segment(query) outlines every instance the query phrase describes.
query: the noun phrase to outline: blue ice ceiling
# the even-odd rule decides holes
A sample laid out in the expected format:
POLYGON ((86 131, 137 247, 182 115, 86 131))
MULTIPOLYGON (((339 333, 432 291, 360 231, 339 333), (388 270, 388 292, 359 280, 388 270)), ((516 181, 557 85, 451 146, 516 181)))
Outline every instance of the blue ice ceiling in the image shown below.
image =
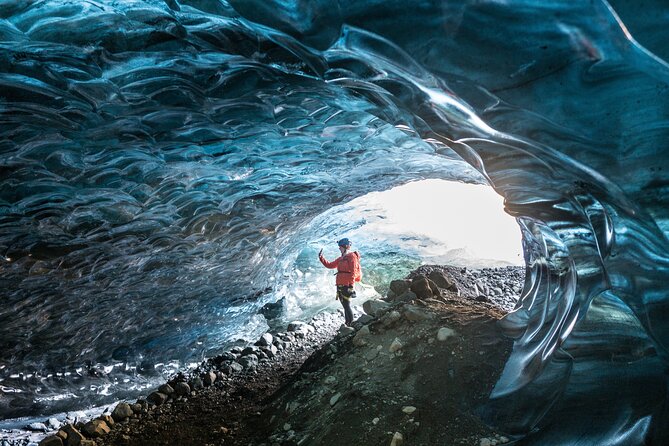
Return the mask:
POLYGON ((226 317, 270 288, 281 259, 293 258, 310 238, 308 222, 334 205, 416 179, 437 178, 489 184, 505 198, 507 212, 517 218, 523 232, 528 278, 520 306, 501 323, 506 334, 514 338, 514 351, 482 415, 526 444, 668 444, 667 398, 669 178, 669 68, 666 49, 668 12, 659 0, 634 8, 624 2, 452 1, 185 1, 51 1, 0 3, 0 333, 1 415, 7 417, 47 411, 57 378, 87 365, 198 359, 227 334, 226 317))

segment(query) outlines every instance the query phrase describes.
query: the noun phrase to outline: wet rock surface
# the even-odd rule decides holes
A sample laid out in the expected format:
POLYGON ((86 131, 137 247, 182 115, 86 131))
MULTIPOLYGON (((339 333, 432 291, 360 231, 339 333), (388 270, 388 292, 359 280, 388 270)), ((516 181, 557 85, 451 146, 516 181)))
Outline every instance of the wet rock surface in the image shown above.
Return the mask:
MULTIPOLYGON (((231 445, 322 445, 363 444, 368 445, 503 444, 512 440, 482 424, 475 412, 486 400, 505 362, 512 342, 501 337, 495 322, 514 306, 524 279, 524 268, 502 268, 475 270, 425 264, 404 279, 392 281, 387 298, 364 306, 370 314, 358 314, 353 327, 341 327, 342 314, 319 313, 310 323, 293 322, 283 331, 264 334, 254 345, 235 348, 205 362, 189 374, 180 374, 135 402, 121 402, 111 411, 85 423, 76 420, 43 438, 40 445, 231 445)), ((56 429, 49 419, 47 429, 56 429)))

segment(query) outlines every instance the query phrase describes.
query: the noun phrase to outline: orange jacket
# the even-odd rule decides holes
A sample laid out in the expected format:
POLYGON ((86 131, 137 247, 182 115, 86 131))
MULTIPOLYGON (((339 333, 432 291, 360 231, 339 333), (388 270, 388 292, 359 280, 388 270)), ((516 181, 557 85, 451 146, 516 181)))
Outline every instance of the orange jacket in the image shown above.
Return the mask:
POLYGON ((322 255, 318 258, 324 266, 331 269, 337 268, 336 283, 337 286, 342 285, 352 285, 356 282, 361 281, 362 273, 359 260, 360 256, 358 252, 354 251, 346 254, 338 258, 331 262, 327 261, 322 255))

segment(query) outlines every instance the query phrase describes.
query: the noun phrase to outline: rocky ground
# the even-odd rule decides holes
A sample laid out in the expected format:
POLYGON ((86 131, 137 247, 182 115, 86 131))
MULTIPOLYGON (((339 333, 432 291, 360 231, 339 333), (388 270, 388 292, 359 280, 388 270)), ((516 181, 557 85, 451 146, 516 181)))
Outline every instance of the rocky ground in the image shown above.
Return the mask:
POLYGON ((501 268, 477 270, 438 266, 423 266, 404 279, 392 281, 387 299, 366 302, 353 328, 339 327, 343 318, 340 314, 320 314, 309 323, 291 323, 285 332, 264 334, 255 345, 237 348, 209 360, 187 376, 179 375, 139 401, 119 403, 114 410, 86 423, 67 424, 40 442, 42 446, 191 445, 427 445, 442 444, 486 446, 513 442, 500 432, 495 432, 479 420, 477 410, 486 400, 510 352, 511 342, 498 334, 496 321, 515 304, 524 280, 524 268, 501 268))

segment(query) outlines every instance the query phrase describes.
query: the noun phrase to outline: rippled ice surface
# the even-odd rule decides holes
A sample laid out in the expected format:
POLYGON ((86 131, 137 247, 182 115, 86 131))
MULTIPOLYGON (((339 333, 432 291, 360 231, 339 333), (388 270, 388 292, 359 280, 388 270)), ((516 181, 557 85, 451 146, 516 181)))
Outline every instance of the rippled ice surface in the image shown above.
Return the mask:
MULTIPOLYGON (((520 305, 501 325, 515 340, 514 350, 484 412, 488 421, 531 444, 652 444, 668 443, 667 396, 669 177, 669 67, 667 63, 667 11, 659 1, 632 7, 622 2, 440 1, 307 2, 170 0, 92 1, 46 0, 0 3, 0 331, 0 415, 7 417, 57 410, 64 389, 76 389, 82 403, 95 394, 119 397, 157 380, 160 373, 212 354, 224 343, 263 330, 266 322, 255 311, 284 285, 305 244, 349 228, 349 221, 327 227, 312 224, 333 206, 413 180, 435 178, 490 184, 505 200, 506 209, 520 224, 529 279, 520 305), (109 372, 118 383, 94 376, 109 372)), ((397 255, 386 271, 411 266, 412 259, 397 255)))

